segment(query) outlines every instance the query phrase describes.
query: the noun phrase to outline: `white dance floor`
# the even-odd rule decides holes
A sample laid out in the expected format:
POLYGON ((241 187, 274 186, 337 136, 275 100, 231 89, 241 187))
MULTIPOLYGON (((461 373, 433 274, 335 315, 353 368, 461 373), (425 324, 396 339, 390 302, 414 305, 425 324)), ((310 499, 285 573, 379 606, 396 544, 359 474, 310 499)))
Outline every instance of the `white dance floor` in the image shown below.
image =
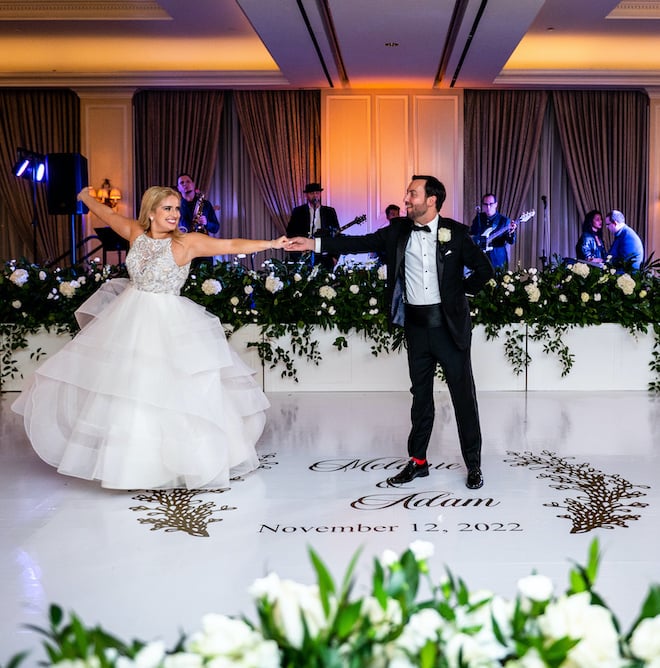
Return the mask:
POLYGON ((407 392, 272 393, 268 425, 258 447, 263 467, 225 491, 197 493, 102 490, 97 484, 59 475, 35 455, 25 437, 19 417, 8 409, 16 394, 0 394, 1 435, 0 468, 0 666, 17 650, 34 649, 26 666, 43 659, 39 638, 25 624, 45 626, 50 602, 78 613, 87 624, 98 623, 124 640, 163 638, 171 647, 181 632, 195 632, 206 612, 255 615, 247 587, 270 570, 307 584, 315 580, 306 549, 313 546, 339 580, 354 552, 361 548, 357 587, 370 578, 373 558, 388 548, 399 552, 417 538, 435 543, 432 572, 439 580, 446 565, 472 589, 486 588, 513 598, 517 579, 536 571, 552 577, 559 592, 565 588, 571 563, 585 563, 589 543, 597 536, 604 556, 596 588, 628 629, 651 582, 660 583, 660 400, 644 392, 480 392, 479 397, 484 439, 483 460, 484 488, 467 490, 449 395, 436 394, 436 425, 429 453, 432 475, 396 489, 382 483, 404 464, 410 400, 407 392))

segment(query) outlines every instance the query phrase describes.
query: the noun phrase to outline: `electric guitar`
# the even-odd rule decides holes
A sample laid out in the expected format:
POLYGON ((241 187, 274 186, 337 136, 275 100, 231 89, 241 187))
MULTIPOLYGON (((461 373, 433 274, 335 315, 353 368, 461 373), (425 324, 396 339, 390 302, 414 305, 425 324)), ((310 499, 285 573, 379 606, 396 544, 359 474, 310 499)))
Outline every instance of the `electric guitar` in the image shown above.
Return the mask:
POLYGON ((492 250, 492 241, 505 234, 509 233, 512 224, 518 225, 527 221, 534 217, 536 213, 535 209, 522 213, 519 218, 503 226, 499 229, 496 229, 492 226, 483 231, 480 235, 475 235, 473 238, 475 242, 484 252, 492 250))
MULTIPOLYGON (((365 213, 354 218, 353 220, 337 229, 337 230, 330 230, 330 236, 334 237, 355 225, 359 225, 365 221, 367 217, 365 213)), ((313 236, 324 236, 321 234, 318 232, 325 232, 326 235, 328 231, 321 230, 317 230, 313 236)))

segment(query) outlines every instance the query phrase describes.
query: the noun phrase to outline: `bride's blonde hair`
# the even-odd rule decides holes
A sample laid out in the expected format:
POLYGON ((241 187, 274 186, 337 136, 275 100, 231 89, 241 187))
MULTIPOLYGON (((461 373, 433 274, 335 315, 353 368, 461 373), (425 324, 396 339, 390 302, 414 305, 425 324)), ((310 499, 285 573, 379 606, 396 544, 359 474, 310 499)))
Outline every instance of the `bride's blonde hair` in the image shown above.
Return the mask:
MULTIPOLYGON (((145 191, 142 197, 138 223, 145 231, 149 231, 151 224, 150 216, 154 214, 155 210, 164 199, 171 196, 175 196, 180 201, 181 197, 179 192, 170 187, 164 186, 152 186, 145 191)), ((183 232, 177 227, 172 231, 172 236, 176 238, 182 236, 183 232)))

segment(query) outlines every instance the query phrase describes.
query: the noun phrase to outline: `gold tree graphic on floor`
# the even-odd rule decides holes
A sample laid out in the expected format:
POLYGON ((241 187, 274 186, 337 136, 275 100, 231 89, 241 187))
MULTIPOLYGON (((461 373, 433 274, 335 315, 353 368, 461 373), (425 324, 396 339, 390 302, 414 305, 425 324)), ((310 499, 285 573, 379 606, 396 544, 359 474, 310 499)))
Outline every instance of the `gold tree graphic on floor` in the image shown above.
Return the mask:
POLYGON ((572 521, 571 533, 584 533, 597 528, 612 529, 619 527, 628 527, 629 522, 641 518, 633 510, 647 507, 648 503, 631 500, 647 495, 640 489, 649 489, 648 485, 634 485, 617 474, 606 474, 592 467, 587 463, 576 464, 568 462, 571 458, 558 457, 556 453, 544 451, 539 455, 529 452, 520 453, 507 451, 511 458, 503 460, 513 466, 525 466, 533 470, 544 470, 537 477, 551 481, 550 487, 559 490, 572 490, 582 493, 574 498, 566 498, 563 503, 553 502, 545 503, 544 506, 567 509, 567 513, 558 516, 572 521))

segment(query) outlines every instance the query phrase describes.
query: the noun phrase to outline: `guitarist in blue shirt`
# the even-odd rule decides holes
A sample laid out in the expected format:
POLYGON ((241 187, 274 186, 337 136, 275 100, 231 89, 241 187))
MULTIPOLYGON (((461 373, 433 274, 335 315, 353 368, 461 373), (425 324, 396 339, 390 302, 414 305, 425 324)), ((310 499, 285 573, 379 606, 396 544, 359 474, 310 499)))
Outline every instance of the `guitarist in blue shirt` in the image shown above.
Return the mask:
POLYGON ((482 196, 481 210, 474 219, 472 223, 470 233, 476 243, 487 255, 494 269, 506 269, 508 262, 507 244, 515 244, 517 226, 516 222, 501 214, 497 209, 497 197, 492 193, 487 193, 482 196))

